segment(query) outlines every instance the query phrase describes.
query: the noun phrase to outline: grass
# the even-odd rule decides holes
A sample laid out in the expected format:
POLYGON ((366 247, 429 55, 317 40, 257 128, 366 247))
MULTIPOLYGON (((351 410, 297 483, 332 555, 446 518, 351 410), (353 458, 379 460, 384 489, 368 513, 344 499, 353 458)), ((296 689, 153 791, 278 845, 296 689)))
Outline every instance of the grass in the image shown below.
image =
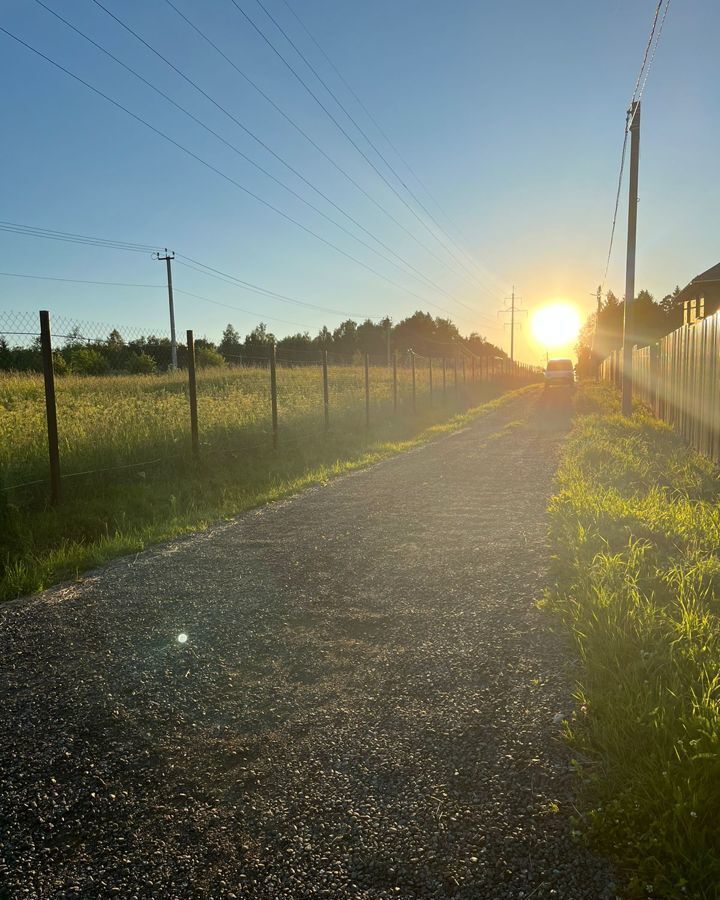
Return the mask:
POLYGON ((580 655, 579 710, 567 724, 568 738, 576 749, 583 787, 582 827, 595 848, 613 857, 627 877, 628 897, 717 898, 720 894, 720 565, 720 485, 718 469, 686 446, 669 428, 638 407, 631 419, 621 418, 613 389, 586 385, 578 394, 578 418, 565 448, 550 509, 551 535, 555 551, 553 587, 544 603, 558 612, 570 629, 580 655))
MULTIPOLYGON (((201 463, 191 461, 186 380, 183 373, 144 376, 64 377, 56 380, 62 471, 67 476, 126 465, 132 468, 64 478, 62 504, 49 507, 47 483, 0 492, 0 601, 32 593, 124 553, 137 552, 149 544, 203 528, 213 522, 389 456, 455 428, 493 408, 490 401, 505 389, 498 382, 461 386, 456 395, 449 382, 446 398, 438 388, 431 408, 424 373, 418 373, 418 412, 412 415, 409 372, 399 371, 399 415, 392 415, 392 380, 387 368, 371 369, 371 428, 365 428, 364 371, 360 366, 330 369, 330 432, 324 432, 321 371, 318 366, 297 366, 278 370, 279 450, 272 451, 268 371, 254 368, 202 372, 198 379, 201 463)), ((0 375, 0 488, 48 478, 42 379, 31 375, 0 375)))

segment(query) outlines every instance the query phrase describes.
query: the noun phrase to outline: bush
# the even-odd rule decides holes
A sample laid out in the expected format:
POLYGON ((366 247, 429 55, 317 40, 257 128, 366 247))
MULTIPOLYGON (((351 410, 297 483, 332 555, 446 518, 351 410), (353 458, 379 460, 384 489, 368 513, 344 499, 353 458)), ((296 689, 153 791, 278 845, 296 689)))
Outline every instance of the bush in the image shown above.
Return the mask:
POLYGON ((195 353, 195 362, 197 368, 205 368, 222 367, 226 365, 224 357, 217 351, 208 347, 197 347, 195 353))
POLYGON ((133 354, 130 358, 128 368, 129 372, 133 374, 155 374, 158 368, 156 360, 151 356, 143 352, 139 354, 133 354))
POLYGON ((53 370, 55 375, 61 376, 67 374, 68 370, 68 364, 67 362, 60 352, 56 351, 53 354, 53 370))
POLYGON ((77 347, 70 350, 69 363, 69 370, 75 374, 88 375, 102 375, 107 373, 109 369, 109 364, 103 355, 99 352, 91 348, 83 347, 77 347))

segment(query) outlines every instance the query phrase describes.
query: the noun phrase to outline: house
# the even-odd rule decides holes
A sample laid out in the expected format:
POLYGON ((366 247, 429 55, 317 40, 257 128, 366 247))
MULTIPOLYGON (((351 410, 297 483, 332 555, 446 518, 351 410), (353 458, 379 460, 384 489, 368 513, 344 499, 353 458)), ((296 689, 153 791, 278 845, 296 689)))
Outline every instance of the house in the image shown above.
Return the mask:
POLYGON ((710 315, 720 310, 720 263, 714 266, 697 276, 684 288, 680 292, 675 301, 679 306, 682 302, 683 312, 683 323, 685 324, 710 315))

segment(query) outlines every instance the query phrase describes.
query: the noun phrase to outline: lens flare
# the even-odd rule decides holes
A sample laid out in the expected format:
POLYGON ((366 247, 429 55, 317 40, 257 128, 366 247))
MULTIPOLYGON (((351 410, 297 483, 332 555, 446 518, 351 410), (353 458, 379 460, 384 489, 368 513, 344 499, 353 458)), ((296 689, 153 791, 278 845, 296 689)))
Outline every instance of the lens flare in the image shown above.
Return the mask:
POLYGON ((571 344, 577 339, 581 324, 581 319, 577 309, 571 303, 563 302, 556 302, 543 307, 534 312, 531 323, 532 332, 536 340, 545 348, 550 348, 564 346, 571 344))
POLYGON ((180 633, 177 637, 177 641, 182 644, 186 643, 188 639, 188 635, 185 633, 180 633))

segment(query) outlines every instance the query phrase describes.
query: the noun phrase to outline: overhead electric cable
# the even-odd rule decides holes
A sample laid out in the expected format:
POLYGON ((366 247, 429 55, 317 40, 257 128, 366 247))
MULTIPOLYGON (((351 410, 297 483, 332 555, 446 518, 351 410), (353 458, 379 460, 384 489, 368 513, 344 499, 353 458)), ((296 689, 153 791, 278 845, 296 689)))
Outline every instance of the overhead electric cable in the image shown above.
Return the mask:
POLYGON ((627 140, 631 125, 635 103, 639 101, 646 85, 650 67, 654 59, 671 0, 658 0, 654 15, 650 33, 633 91, 626 117, 624 136, 622 147, 619 173, 614 206, 609 245, 603 277, 600 287, 601 294, 607 279, 614 242, 624 170, 627 147, 627 140), (659 29, 655 38, 659 15, 664 2, 665 7, 659 29))
MULTIPOLYGON (((412 190, 380 150, 316 69, 278 21, 269 11, 262 0, 255 0, 258 4, 300 57, 369 145, 404 189, 430 220, 438 231, 448 239, 461 253, 466 253, 443 227, 412 190)), ((472 277, 477 279, 477 275, 467 268, 464 264, 445 243, 433 234, 435 238, 452 258, 472 277)), ((470 262, 476 266, 474 262, 470 257, 470 262)))
POLYGON ((382 273, 311 229, 243 185, 232 177, 204 159, 125 106, 5 28, 0 25, 0 31, 56 68, 80 83, 93 92, 154 132, 193 159, 269 209, 345 257, 364 268, 402 292, 451 315, 448 310, 407 289, 382 273))
MULTIPOLYGON (((472 307, 459 301, 448 291, 391 248, 388 244, 364 226, 353 216, 335 202, 324 192, 306 178, 296 169, 244 126, 240 126, 256 140, 270 153, 314 191, 343 215, 357 227, 375 241, 413 273, 449 298, 470 310, 474 311, 472 307)), ((358 188, 382 210, 388 214, 392 220, 407 232, 403 225, 390 214, 379 204, 350 176, 329 157, 312 138, 280 109, 268 95, 251 80, 245 74, 217 45, 170 0, 164 1, 202 38, 269 102, 294 127, 327 159, 358 188)), ((283 186, 304 203, 351 236, 373 252, 379 252, 357 237, 305 199, 301 197, 291 188, 281 182, 211 129, 140 75, 95 42, 88 38, 96 46, 155 90, 160 93, 174 105, 215 136, 225 143, 258 168, 269 177, 283 186)), ((129 29, 131 33, 144 43, 146 47, 151 48, 149 44, 129 29)), ((383 254, 378 254, 392 264, 398 266, 395 262, 383 254)), ((160 55, 160 58, 178 72, 180 71, 160 55)), ((41 0, 36 0, 39 4, 44 6, 41 0)), ((430 249, 421 244, 425 250, 430 249)), ((196 87, 195 82, 190 82, 196 87)), ((233 121, 238 122, 233 116, 233 121)))
MULTIPOLYGON (((236 0, 229 0, 233 5, 280 59, 341 132, 390 190, 450 256, 457 261, 425 221, 397 190, 353 138, 292 65, 278 49, 265 33, 248 15, 236 0)), ((478 284, 477 278, 464 264, 460 263, 462 267, 470 277, 474 278, 478 284)), ((262 4, 257 0, 270 19, 275 21, 262 4)), ((286 39, 294 46, 290 38, 286 39)), ((281 25, 276 26, 282 31, 281 25)), ((97 4, 100 0, 94 0, 97 4)))
MULTIPOLYGON (((398 259, 405 268, 355 234, 254 160, 159 88, 108 50, 49 7, 41 0, 34 1, 170 103, 176 108, 275 183, 280 186, 305 205, 366 248, 407 274, 414 274, 453 301, 473 312, 472 307, 458 300, 448 291, 430 278, 401 256, 329 197, 236 117, 128 25, 97 0, 92 0, 108 15, 228 117, 250 137, 298 178, 373 240, 398 259)), ((186 17, 171 3, 169 4, 190 24, 186 17)))
MULTIPOLYGON (((418 175, 365 103, 347 80, 320 43, 309 29, 294 7, 286 0, 281 0, 286 7, 335 73, 339 79, 361 108, 367 117, 419 186, 445 217, 449 218, 437 199, 418 175)), ((460 243, 455 243, 455 245, 471 264, 480 269, 478 264, 460 243)), ((166 0, 169 4, 172 0, 166 0)))

